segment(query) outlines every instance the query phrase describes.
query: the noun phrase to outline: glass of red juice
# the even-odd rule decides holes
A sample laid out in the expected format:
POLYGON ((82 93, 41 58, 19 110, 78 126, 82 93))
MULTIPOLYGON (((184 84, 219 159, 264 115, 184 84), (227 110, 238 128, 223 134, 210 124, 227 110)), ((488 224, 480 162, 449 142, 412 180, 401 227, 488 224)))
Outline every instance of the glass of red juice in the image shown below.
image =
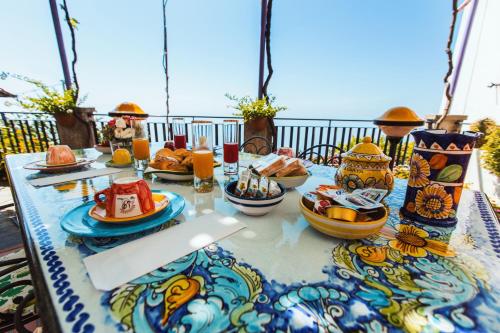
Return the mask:
POLYGON ((185 122, 184 118, 173 118, 173 124, 172 122, 173 127, 174 141, 175 149, 186 149, 187 139, 185 122))
POLYGON ((224 120, 223 125, 223 147, 224 169, 224 174, 229 175, 238 174, 239 148, 239 125, 237 120, 224 120))

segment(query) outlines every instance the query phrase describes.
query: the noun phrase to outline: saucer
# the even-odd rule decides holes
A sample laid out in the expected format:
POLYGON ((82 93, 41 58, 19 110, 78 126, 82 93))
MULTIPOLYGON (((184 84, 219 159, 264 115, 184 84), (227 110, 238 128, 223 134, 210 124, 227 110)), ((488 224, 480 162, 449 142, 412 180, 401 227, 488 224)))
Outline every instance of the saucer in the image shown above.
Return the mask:
POLYGON ((135 222, 149 217, 155 215, 165 209, 169 205, 169 201, 166 195, 158 193, 153 193, 153 200, 155 204, 155 209, 147 213, 136 216, 124 218, 117 218, 102 216, 102 214, 106 214, 105 209, 95 205, 89 210, 88 215, 94 219, 101 222, 108 223, 116 223, 114 224, 122 223, 126 223, 135 222))
POLYGON ((106 167, 121 168, 127 168, 132 167, 133 163, 132 162, 127 164, 117 164, 112 161, 112 160, 108 160, 110 161, 105 162, 106 167))
POLYGON ((84 160, 80 158, 78 159, 77 159, 73 162, 57 164, 48 164, 45 160, 41 160, 36 163, 36 165, 43 167, 54 167, 71 166, 80 163, 84 160))
POLYGON ((79 169, 91 164, 96 161, 92 159, 78 159, 76 163, 71 164, 59 165, 47 165, 44 160, 37 161, 24 165, 24 169, 33 170, 39 171, 45 173, 64 173, 79 169))
POLYGON ((167 208, 152 216, 139 220, 134 223, 103 223, 96 220, 89 216, 88 212, 95 205, 94 201, 83 204, 71 210, 62 217, 60 224, 63 230, 71 234, 82 237, 118 237, 145 231, 159 226, 177 217, 183 210, 185 206, 185 201, 183 197, 176 193, 165 191, 153 191, 153 193, 157 193, 165 195, 170 202, 167 208))
POLYGON ((148 167, 144 172, 145 174, 150 173, 155 174, 158 178, 175 181, 187 181, 192 180, 194 179, 194 175, 192 171, 187 172, 183 172, 168 170, 161 170, 150 167, 148 167))

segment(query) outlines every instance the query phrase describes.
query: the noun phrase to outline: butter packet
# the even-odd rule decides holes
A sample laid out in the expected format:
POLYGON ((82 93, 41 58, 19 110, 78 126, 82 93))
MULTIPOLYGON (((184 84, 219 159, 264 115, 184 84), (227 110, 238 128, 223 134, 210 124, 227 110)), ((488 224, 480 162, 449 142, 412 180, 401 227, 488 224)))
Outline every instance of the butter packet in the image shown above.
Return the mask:
POLYGON ((251 171, 249 170, 243 170, 241 174, 237 183, 234 194, 241 197, 245 195, 247 191, 249 185, 249 181, 251 177, 251 171))
POLYGON ((254 198, 258 195, 257 194, 259 186, 259 179, 256 177, 251 177, 250 180, 246 194, 246 197, 253 198, 254 198))
POLYGON ((260 198, 266 198, 268 194, 269 184, 269 179, 266 177, 264 176, 260 178, 257 194, 257 197, 260 198))
POLYGON ((279 195, 280 193, 281 195, 281 189, 278 184, 278 183, 272 180, 271 180, 269 184, 268 197, 274 197, 279 195))
POLYGON ((377 202, 381 202, 383 198, 387 195, 388 191, 384 189, 367 188, 365 189, 357 189, 352 192, 352 194, 360 195, 362 197, 370 199, 377 202))

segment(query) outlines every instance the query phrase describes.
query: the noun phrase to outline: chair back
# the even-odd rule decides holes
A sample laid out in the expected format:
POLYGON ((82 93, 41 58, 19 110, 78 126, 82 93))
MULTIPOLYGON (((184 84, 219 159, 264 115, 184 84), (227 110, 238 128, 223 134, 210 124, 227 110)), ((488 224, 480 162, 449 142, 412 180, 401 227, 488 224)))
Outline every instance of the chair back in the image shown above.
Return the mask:
POLYGON ((301 159, 308 160, 318 165, 320 164, 330 166, 338 167, 341 163, 341 155, 343 152, 342 148, 329 144, 320 144, 308 148, 303 151, 296 156, 301 159))
POLYGON ((270 142, 264 137, 260 136, 255 136, 250 138, 244 142, 240 146, 240 151, 261 155, 267 155, 271 153, 272 151, 272 146, 270 142))

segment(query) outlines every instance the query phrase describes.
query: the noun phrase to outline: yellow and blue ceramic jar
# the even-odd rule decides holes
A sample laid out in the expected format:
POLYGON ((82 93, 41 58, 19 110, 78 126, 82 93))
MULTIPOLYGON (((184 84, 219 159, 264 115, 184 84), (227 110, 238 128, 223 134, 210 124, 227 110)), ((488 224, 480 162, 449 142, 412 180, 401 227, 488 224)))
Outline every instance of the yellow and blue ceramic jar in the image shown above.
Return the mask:
POLYGON ((335 180, 337 185, 342 187, 346 191, 351 192, 356 189, 373 188, 385 189, 390 192, 394 185, 394 177, 389 167, 390 157, 384 154, 380 147, 372 143, 371 137, 367 136, 362 141, 347 152, 342 154, 342 162, 335 175, 335 180))

